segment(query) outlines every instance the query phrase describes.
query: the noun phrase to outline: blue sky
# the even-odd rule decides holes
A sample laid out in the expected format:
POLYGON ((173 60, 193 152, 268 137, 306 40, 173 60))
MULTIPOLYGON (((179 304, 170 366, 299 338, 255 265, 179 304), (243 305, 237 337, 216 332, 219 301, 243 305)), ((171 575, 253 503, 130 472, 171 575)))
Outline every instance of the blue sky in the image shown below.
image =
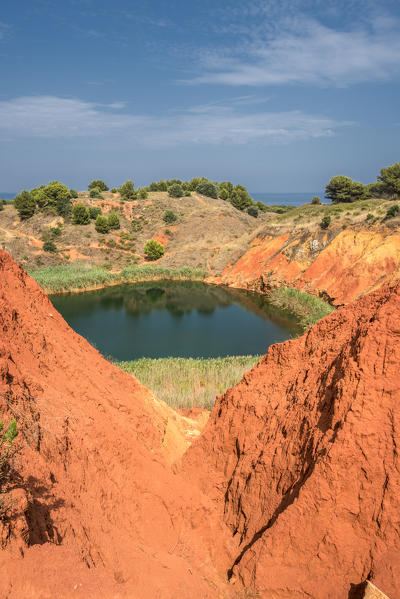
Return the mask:
POLYGON ((400 3, 396 0, 377 1, 267 0, 242 1, 178 0, 150 0, 139 2, 99 0, 2 0, 0 12, 0 191, 15 191, 57 179, 82 190, 90 179, 101 177, 115 187, 130 177, 139 186, 161 178, 204 176, 243 183, 252 191, 314 191, 322 189, 331 176, 342 173, 364 182, 374 181, 381 167, 400 160, 400 3))

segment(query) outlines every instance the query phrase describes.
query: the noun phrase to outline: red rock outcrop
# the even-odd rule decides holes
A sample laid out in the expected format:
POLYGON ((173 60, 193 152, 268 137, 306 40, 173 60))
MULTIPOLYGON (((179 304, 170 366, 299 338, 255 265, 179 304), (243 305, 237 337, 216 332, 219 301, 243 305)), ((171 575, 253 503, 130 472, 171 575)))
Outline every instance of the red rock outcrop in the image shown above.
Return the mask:
POLYGON ((307 292, 329 297, 334 305, 343 305, 387 284, 400 280, 400 233, 396 231, 353 230, 349 228, 344 230, 333 229, 328 232, 320 230, 316 232, 298 231, 281 233, 276 232, 254 239, 249 249, 235 263, 227 265, 220 277, 209 278, 210 282, 225 284, 234 287, 251 289, 260 292, 283 285, 300 289, 307 292))
POLYGON ((135 597, 139 598, 220 597, 225 583, 215 572, 213 553, 222 554, 219 531, 212 528, 207 501, 179 475, 174 475, 169 466, 188 446, 185 436, 189 421, 171 410, 134 379, 109 363, 82 338, 71 330, 36 283, 4 252, 0 251, 0 419, 18 418, 22 448, 14 479, 12 517, 3 533, 0 555, 0 598, 135 597))
POLYGON ((400 599, 400 317, 400 287, 385 287, 323 319, 301 338, 272 346, 254 369, 217 401, 203 435, 190 448, 183 458, 183 469, 215 503, 237 543, 236 552, 228 571, 231 582, 239 582, 266 598, 331 599, 350 597, 357 585, 367 578, 393 599, 400 599))

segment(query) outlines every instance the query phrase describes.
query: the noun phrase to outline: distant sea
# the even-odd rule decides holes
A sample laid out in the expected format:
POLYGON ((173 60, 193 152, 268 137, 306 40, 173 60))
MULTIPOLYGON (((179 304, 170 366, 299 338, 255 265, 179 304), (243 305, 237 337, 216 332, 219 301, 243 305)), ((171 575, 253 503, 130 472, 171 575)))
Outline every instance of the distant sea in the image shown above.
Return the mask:
POLYGON ((14 197, 18 194, 14 193, 4 192, 0 192, 0 199, 8 199, 6 200, 14 199, 14 197))
POLYGON ((323 203, 325 195, 321 192, 298 192, 286 193, 280 192, 276 193, 266 192, 258 192, 256 193, 250 193, 251 197, 256 201, 260 201, 267 205, 282 205, 299 206, 310 202, 314 196, 318 196, 323 203))

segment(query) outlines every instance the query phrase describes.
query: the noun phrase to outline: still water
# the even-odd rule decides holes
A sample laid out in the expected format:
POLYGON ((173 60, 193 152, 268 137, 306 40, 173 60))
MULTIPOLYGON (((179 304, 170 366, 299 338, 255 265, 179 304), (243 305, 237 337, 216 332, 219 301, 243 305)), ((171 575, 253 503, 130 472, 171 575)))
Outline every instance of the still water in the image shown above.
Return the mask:
POLYGON ((263 354, 271 344, 287 340, 300 331, 297 322, 269 304, 265 297, 249 292, 218 287, 196 282, 168 282, 162 281, 123 285, 102 290, 77 294, 52 295, 50 300, 74 330, 87 339, 104 355, 119 360, 132 360, 144 357, 214 357, 230 355, 263 354))

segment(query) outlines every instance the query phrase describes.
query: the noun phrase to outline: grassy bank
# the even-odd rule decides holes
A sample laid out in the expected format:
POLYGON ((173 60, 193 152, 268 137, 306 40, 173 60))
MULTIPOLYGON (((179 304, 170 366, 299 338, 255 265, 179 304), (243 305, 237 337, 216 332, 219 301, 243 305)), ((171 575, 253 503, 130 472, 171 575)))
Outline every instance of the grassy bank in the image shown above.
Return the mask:
POLYGON ((328 303, 319 298, 291 288, 282 287, 271 291, 269 298, 272 304, 299 317, 301 326, 305 330, 313 325, 322 318, 334 311, 334 308, 328 303))
POLYGON ((134 375, 159 398, 175 409, 185 409, 195 407, 210 409, 214 404, 216 396, 235 384, 242 378, 244 372, 252 368, 258 360, 260 356, 234 356, 225 358, 205 359, 181 358, 141 359, 136 361, 122 362, 117 363, 118 367, 127 372, 134 375))
POLYGON ((58 266, 42 268, 29 271, 30 274, 47 293, 57 293, 75 290, 81 290, 99 287, 103 287, 130 282, 153 280, 181 280, 200 281, 204 279, 205 273, 199 269, 184 267, 177 269, 167 268, 155 265, 129 266, 118 272, 112 272, 103 267, 73 264, 69 266, 58 266))

